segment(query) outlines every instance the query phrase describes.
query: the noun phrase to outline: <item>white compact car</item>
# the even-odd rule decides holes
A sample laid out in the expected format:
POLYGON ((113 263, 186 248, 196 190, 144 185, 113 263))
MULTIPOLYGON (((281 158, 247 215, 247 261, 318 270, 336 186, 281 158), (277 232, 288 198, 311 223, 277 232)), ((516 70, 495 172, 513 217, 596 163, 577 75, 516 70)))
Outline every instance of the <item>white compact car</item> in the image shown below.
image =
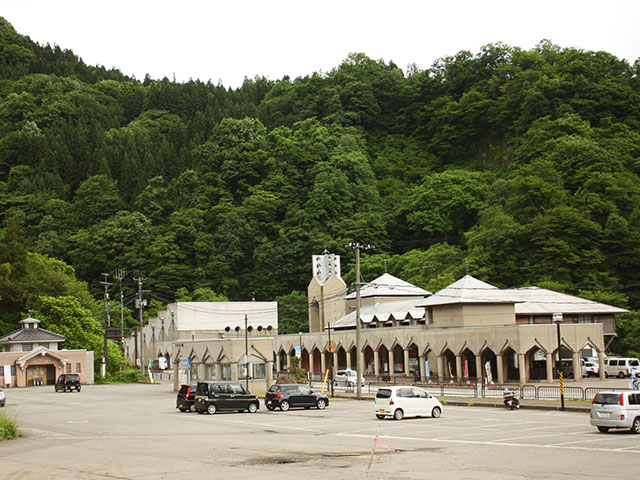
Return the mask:
MULTIPOLYGON (((356 386, 357 371, 348 369, 346 370, 338 370, 335 375, 333 381, 334 386, 342 385, 349 386, 356 386)), ((361 385, 364 386, 365 384, 365 379, 361 376, 361 385)))
POLYGON ((430 416, 436 418, 441 416, 443 408, 439 400, 422 388, 410 386, 391 386, 378 389, 375 400, 375 414, 378 419, 382 419, 386 417, 392 417, 398 421, 405 417, 411 417, 430 416))
POLYGON ((596 426, 600 432, 606 432, 611 429, 627 429, 636 434, 640 433, 640 392, 632 391, 611 391, 607 392, 600 392, 594 397, 591 408, 590 417, 590 422, 592 426, 596 426))

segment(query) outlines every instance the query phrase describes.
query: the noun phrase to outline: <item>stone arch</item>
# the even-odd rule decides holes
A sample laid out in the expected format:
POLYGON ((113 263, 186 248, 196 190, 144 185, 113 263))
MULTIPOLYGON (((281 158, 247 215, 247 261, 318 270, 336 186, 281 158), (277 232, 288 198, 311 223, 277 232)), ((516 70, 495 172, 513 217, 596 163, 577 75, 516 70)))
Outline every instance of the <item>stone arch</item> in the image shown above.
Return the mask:
POLYGON ((476 367, 475 355, 466 344, 460 354, 461 360, 461 371, 458 376, 466 380, 473 379, 479 377, 476 367))
POLYGON ((497 382, 498 376, 497 362, 497 358, 495 352, 489 347, 485 343, 485 345, 481 351, 481 360, 483 372, 482 373, 482 377, 487 379, 488 382, 491 383, 497 382), (489 367, 487 370, 487 361, 489 363, 489 367))
POLYGON ((388 354, 389 350, 381 341, 377 348, 379 359, 379 372, 376 372, 377 375, 388 376, 390 375, 389 363, 388 359, 390 358, 388 354))
POLYGON ((505 382, 519 382, 520 378, 520 368, 516 351, 506 341, 505 345, 501 351, 502 356, 502 360, 503 370, 502 375, 505 382))
POLYGON ((415 380, 419 380, 421 375, 420 367, 421 359, 420 350, 416 342, 411 338, 410 342, 408 343, 406 348, 408 351, 409 364, 405 366, 405 372, 414 377, 415 380))
POLYGON ((449 379, 455 379, 458 375, 456 361, 456 357, 453 351, 447 347, 443 350, 441 355, 443 359, 443 371, 439 372, 439 376, 449 379))
POLYGON ((300 364, 302 369, 306 371, 310 371, 309 358, 309 353, 306 347, 303 347, 301 351, 301 362, 300 364))
POLYGON ((374 351, 372 347, 367 343, 366 343, 363 350, 363 357, 364 361, 363 370, 363 375, 372 375, 376 374, 375 372, 374 357, 374 351))

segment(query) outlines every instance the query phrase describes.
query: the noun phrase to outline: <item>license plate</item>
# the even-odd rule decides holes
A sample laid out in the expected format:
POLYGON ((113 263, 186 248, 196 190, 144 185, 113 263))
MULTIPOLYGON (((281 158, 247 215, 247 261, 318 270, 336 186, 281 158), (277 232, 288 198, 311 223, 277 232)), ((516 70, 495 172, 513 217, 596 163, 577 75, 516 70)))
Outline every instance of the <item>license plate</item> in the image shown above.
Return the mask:
POLYGON ((598 415, 601 418, 608 418, 610 417, 610 413, 608 412, 599 412, 598 415))
POLYGON ((380 409, 380 413, 384 414, 385 413, 386 413, 384 409, 380 409))

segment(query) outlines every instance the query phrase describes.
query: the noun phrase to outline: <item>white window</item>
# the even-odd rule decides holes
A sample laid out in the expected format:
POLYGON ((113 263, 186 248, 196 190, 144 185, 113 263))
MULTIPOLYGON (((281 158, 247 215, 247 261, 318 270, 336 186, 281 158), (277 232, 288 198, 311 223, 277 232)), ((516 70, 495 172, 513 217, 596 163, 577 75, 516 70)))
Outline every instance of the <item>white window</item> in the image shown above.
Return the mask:
POLYGON ((266 377, 266 364, 264 363, 255 363, 257 364, 252 364, 252 378, 257 379, 265 379, 266 377))

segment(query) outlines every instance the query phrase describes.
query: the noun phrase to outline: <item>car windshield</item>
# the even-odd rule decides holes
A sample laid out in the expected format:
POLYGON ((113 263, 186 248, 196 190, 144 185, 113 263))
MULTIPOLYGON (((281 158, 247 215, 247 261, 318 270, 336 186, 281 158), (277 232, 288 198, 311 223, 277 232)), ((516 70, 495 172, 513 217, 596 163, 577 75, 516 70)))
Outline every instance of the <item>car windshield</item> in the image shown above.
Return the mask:
POLYGON ((378 389, 377 393, 376 394, 376 398, 384 398, 382 399, 390 398, 392 394, 392 393, 390 389, 378 389))
POLYGON ((598 393, 594 401, 594 403, 605 405, 619 405, 620 403, 621 394, 617 393, 598 393))

